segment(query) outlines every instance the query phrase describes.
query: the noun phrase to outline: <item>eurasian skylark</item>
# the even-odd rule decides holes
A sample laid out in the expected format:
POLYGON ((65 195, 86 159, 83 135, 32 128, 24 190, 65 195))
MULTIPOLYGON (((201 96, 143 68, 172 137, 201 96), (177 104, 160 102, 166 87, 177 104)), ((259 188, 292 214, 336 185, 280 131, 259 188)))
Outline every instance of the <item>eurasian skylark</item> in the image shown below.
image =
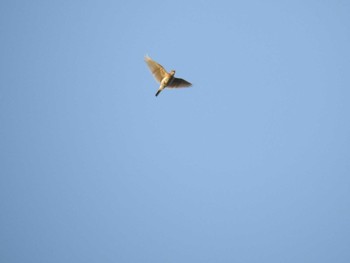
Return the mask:
POLYGON ((159 64, 153 60, 148 56, 145 56, 145 61, 155 78, 160 84, 160 86, 155 96, 158 96, 161 91, 165 88, 177 88, 188 87, 192 86, 192 84, 183 79, 174 77, 175 73, 175 70, 170 71, 170 73, 167 72, 162 65, 159 64))

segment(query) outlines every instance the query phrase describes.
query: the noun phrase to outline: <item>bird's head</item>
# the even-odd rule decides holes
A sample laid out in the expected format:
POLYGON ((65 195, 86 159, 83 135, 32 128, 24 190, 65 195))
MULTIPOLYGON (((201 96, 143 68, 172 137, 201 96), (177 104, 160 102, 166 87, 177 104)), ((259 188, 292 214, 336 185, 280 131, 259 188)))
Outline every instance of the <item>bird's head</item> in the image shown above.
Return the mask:
POLYGON ((173 77, 175 74, 175 70, 171 70, 170 73, 173 77))

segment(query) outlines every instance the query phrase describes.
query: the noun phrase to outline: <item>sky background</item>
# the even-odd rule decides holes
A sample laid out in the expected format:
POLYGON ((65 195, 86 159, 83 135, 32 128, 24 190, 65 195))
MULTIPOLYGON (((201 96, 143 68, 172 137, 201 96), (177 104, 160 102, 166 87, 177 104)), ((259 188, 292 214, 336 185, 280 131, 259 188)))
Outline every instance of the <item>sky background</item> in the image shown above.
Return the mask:
POLYGON ((12 263, 35 262, 132 262, 166 263, 189 262, 350 262, 350 2, 343 0, 321 1, 158 1, 14 1, 0 2, 0 262, 12 263), (165 90, 157 97, 153 96, 158 87, 143 59, 146 53, 169 70, 176 69, 176 75, 193 83, 193 88, 165 90))

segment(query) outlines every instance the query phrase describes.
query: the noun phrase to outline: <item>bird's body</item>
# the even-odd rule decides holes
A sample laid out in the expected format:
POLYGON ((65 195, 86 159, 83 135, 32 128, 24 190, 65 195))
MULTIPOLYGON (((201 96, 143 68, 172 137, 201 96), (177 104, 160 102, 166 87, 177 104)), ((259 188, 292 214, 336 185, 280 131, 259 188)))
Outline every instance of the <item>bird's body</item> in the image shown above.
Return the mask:
POLYGON ((155 96, 158 96, 161 91, 166 88, 173 88, 190 87, 192 84, 183 79, 177 78, 174 77, 175 73, 175 70, 170 71, 170 73, 169 73, 165 70, 163 66, 152 60, 149 56, 145 56, 145 61, 155 78, 160 84, 160 86, 155 96))

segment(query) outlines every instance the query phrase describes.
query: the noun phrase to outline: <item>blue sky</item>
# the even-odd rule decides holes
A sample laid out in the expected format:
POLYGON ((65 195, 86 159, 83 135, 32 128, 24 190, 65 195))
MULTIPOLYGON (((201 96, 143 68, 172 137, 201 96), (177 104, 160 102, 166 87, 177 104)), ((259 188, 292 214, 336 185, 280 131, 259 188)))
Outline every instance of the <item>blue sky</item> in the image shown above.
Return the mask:
POLYGON ((350 1, 168 1, 2 1, 0 5, 1 55, 0 76, 0 261, 9 263, 26 262, 301 262, 350 262, 350 121, 350 74, 350 1), (146 54, 194 85, 189 89, 165 90, 157 97, 153 96, 158 87, 142 58, 146 54))

